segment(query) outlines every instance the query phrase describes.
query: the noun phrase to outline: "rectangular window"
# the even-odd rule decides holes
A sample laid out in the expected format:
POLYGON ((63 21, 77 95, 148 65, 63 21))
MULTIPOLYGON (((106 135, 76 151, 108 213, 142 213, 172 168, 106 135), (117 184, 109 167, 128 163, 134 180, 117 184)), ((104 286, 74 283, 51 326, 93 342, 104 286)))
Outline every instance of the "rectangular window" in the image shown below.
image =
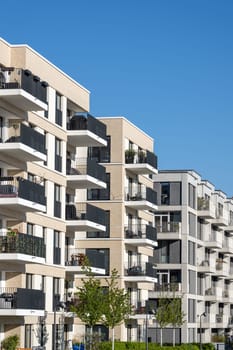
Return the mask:
POLYGON ((188 241, 188 263, 191 265, 195 266, 196 261, 195 252, 196 246, 195 248, 195 243, 190 241, 188 241))
POLYGON ((90 265, 94 267, 94 266, 102 268, 106 269, 105 270, 105 275, 109 275, 110 262, 109 261, 109 249, 97 249, 87 248, 86 251, 86 255, 90 263, 90 265))
POLYGON ((62 170, 62 143, 60 139, 56 138, 55 139, 55 170, 59 171, 60 173, 62 170))
POLYGON ((61 95, 57 93, 56 94, 56 116, 55 120, 56 124, 60 125, 61 127, 62 125, 62 102, 61 95))
POLYGON ((32 235, 33 237, 34 231, 34 225, 31 223, 27 223, 27 233, 28 235, 32 235))
POLYGON ((108 136, 106 137, 107 141, 107 146, 105 147, 89 147, 88 150, 88 158, 96 160, 99 163, 110 163, 111 161, 111 136, 108 136))
POLYGON ((191 323, 195 323, 196 321, 196 301, 193 299, 188 299, 188 322, 191 323))
POLYGON ((170 183, 161 183, 161 205, 169 205, 170 203, 170 183))
POLYGON ((196 215, 192 214, 194 213, 189 212, 188 214, 189 220, 189 235, 195 237, 196 237, 196 233, 197 219, 196 215))
POLYGON ((61 215, 61 186, 57 184, 54 184, 54 215, 55 217, 59 217, 60 219, 61 215))
POLYGON ((189 183, 188 186, 188 204, 191 208, 196 209, 196 187, 189 183))
POLYGON ((54 264, 58 264, 57 265, 61 263, 61 256, 60 239, 60 232, 55 230, 54 231, 54 249, 53 260, 54 264))
POLYGON ((32 325, 30 324, 26 324, 25 327, 24 342, 24 347, 27 348, 31 348, 32 342, 31 344, 32 336, 32 325))
POLYGON ((26 289, 32 289, 32 283, 33 275, 28 273, 26 273, 26 289))

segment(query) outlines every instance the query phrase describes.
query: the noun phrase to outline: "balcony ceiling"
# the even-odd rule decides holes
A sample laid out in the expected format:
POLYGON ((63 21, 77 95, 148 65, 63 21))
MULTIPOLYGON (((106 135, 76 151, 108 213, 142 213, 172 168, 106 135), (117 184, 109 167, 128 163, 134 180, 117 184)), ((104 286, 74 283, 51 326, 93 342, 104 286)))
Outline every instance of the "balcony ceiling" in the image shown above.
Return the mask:
POLYGON ((67 220, 66 223, 67 231, 70 232, 80 231, 89 232, 93 232, 100 231, 105 232, 106 230, 105 226, 104 226, 88 220, 67 220))
POLYGON ((149 174, 158 174, 158 170, 150 165, 146 163, 137 163, 133 164, 129 163, 126 163, 125 166, 126 169, 138 175, 149 174))
POLYGON ((73 189, 106 189, 106 183, 95 178, 89 175, 67 175, 67 186, 73 189))
POLYGON ((107 141, 88 130, 67 130, 68 139, 68 143, 76 147, 84 147, 82 146, 91 147, 96 147, 107 146, 107 141))
POLYGON ((44 111, 48 110, 48 108, 47 104, 38 99, 22 89, 0 89, 0 99, 1 99, 5 101, 19 109, 23 110, 24 111, 38 111, 42 110, 44 111))
POLYGON ((0 154, 8 158, 5 158, 7 163, 13 165, 15 164, 15 160, 16 158, 17 162, 21 161, 24 165, 27 161, 31 162, 36 161, 45 161, 47 156, 43 153, 39 152, 32 148, 22 143, 12 143, 8 142, 10 143, 0 143, 0 154))

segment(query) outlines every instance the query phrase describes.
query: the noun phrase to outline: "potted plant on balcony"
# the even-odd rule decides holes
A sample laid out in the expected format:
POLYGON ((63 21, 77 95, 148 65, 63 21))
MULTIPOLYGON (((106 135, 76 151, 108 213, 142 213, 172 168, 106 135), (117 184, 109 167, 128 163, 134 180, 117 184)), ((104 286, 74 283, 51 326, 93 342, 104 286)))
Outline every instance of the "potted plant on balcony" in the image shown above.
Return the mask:
POLYGON ((134 152, 136 151, 132 149, 128 149, 126 150, 125 151, 125 162, 128 163, 133 163, 134 161, 134 157, 136 152, 134 152))
POLYGON ((18 233, 18 229, 17 228, 13 228, 9 227, 7 229, 7 236, 10 237, 15 237, 18 233))
POLYGON ((145 163, 146 161, 146 152, 143 150, 139 150, 138 153, 138 159, 139 163, 145 163))

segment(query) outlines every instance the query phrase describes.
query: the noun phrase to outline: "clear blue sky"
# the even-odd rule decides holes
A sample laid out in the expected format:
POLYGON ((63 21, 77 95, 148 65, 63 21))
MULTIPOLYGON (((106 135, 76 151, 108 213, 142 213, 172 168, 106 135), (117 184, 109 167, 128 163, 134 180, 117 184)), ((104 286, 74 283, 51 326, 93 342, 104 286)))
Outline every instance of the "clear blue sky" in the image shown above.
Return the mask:
POLYGON ((27 43, 91 91, 91 113, 96 116, 107 116, 122 115, 132 121, 155 139, 155 151, 159 158, 159 169, 194 169, 230 197, 233 195, 233 117, 233 0, 94 0, 69 0, 65 1, 53 0, 12 0, 2 2, 0 7, 1 15, 0 35, 12 44, 27 43))

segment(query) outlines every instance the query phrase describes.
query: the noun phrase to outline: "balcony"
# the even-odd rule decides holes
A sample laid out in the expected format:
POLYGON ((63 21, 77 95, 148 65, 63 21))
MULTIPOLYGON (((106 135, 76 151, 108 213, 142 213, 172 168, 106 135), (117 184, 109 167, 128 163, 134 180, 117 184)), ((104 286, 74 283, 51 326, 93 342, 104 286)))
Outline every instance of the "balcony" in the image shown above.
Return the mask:
POLYGON ((228 265, 224 260, 220 259, 216 259, 216 276, 221 277, 227 277, 229 274, 229 267, 228 265))
POLYGON ((22 288, 10 287, 0 287, 0 316, 43 316, 45 308, 45 295, 43 291, 39 290, 22 288))
POLYGON ((233 254, 233 239, 228 237, 225 237, 225 238, 222 243, 222 247, 220 251, 221 253, 226 254, 233 254))
POLYGON ((127 244, 139 246, 150 246, 157 247, 157 233, 156 228, 149 225, 143 224, 145 225, 139 225, 135 224, 133 225, 129 225, 129 227, 125 227, 125 243, 127 244))
POLYGON ((106 231, 105 222, 105 211, 99 208, 86 203, 78 203, 77 205, 73 204, 66 204, 66 225, 68 233, 73 233, 76 231, 92 232, 101 231, 106 231))
POLYGON ((73 168, 67 164, 67 186, 73 189, 106 189, 106 178, 105 167, 99 164, 94 160, 83 158, 81 159, 77 159, 75 163, 75 167, 73 168))
POLYGON ((68 256, 65 264, 66 266, 66 271, 70 273, 78 274, 82 274, 86 273, 85 267, 85 263, 89 262, 88 263, 90 267, 92 273, 100 275, 105 275, 105 257, 104 252, 94 251, 90 251, 86 253, 84 250, 76 249, 69 249, 68 256))
POLYGON ((147 150, 146 151, 142 151, 142 150, 135 153, 135 151, 130 149, 125 151, 125 168, 138 175, 143 174, 156 174, 158 173, 157 166, 157 156, 153 153, 147 150))
POLYGON ((203 218, 206 219, 211 219, 215 218, 215 207, 213 203, 209 198, 199 197, 198 198, 197 204, 198 216, 203 218))
POLYGON ((210 287, 205 290, 205 295, 204 300, 212 303, 221 302, 222 300, 222 288, 218 287, 210 287))
POLYGON ((221 232, 216 231, 212 231, 212 232, 208 238, 204 240, 205 244, 205 247, 213 249, 221 249, 222 247, 222 237, 220 233, 221 232))
POLYGON ((158 207, 157 206, 157 192, 156 192, 150 188, 147 187, 136 190, 131 190, 128 188, 125 189, 125 204, 126 206, 136 210, 147 210, 156 211, 158 207))
POLYGON ((4 75, 4 81, 1 81, 0 88, 0 99, 12 105, 17 108, 22 110, 26 112, 29 111, 48 111, 48 106, 46 101, 47 95, 47 88, 48 84, 45 82, 41 82, 39 77, 32 74, 29 70, 25 70, 16 68, 1 68, 2 78, 4 75))
POLYGON ((228 222, 228 225, 223 229, 226 231, 230 233, 233 233, 233 221, 231 218, 228 222))
POLYGON ((6 215, 11 215, 8 217, 18 217, 18 214, 25 214, 25 212, 33 212, 37 211, 44 212, 46 211, 46 207, 45 188, 42 186, 20 177, 10 177, 0 177, 0 207, 2 212, 4 211, 6 215))
POLYGON ((67 129, 68 143, 76 147, 80 147, 85 146, 90 147, 107 146, 106 133, 106 128, 105 124, 93 117, 89 114, 82 113, 78 113, 72 117, 68 125, 67 124, 67 129))
POLYGON ((215 273, 216 271, 215 263, 215 259, 212 259, 208 260, 203 260, 197 263, 197 270, 199 273, 210 274, 215 273))
POLYGON ((229 220, 228 217, 227 212, 225 208, 224 208, 220 210, 218 209, 216 209, 216 213, 214 214, 216 214, 214 219, 211 219, 211 223, 217 226, 224 227, 224 230, 228 225, 229 220))
POLYGON ((46 161, 47 157, 45 147, 45 136, 33 129, 23 124, 16 123, 12 125, 15 132, 13 137, 12 135, 4 141, 0 139, 0 152, 2 160, 9 164, 11 164, 15 166, 16 162, 19 162, 26 165, 26 162, 39 161, 46 161))
POLYGON ((125 278, 124 276, 125 281, 132 282, 143 282, 156 283, 157 281, 157 277, 155 265, 148 262, 145 263, 131 266, 126 268, 125 273, 125 278))
POLYGON ((158 284, 160 283, 155 283, 154 289, 153 293, 151 290, 150 295, 150 297, 154 299, 155 298, 163 298, 164 296, 168 297, 180 296, 182 296, 182 284, 178 282, 173 282, 175 283, 166 283, 158 284))
POLYGON ((0 261, 9 262, 17 262, 17 264, 29 262, 32 263, 45 263, 45 246, 43 238, 37 237, 31 235, 19 233, 14 231, 10 232, 8 230, 8 234, 5 236, 0 236, 0 261), (14 233, 14 235, 10 234, 14 233))
POLYGON ((164 223, 160 226, 161 225, 157 225, 158 239, 169 240, 174 240, 180 239, 182 238, 181 229, 181 223, 179 222, 162 222, 164 223))

